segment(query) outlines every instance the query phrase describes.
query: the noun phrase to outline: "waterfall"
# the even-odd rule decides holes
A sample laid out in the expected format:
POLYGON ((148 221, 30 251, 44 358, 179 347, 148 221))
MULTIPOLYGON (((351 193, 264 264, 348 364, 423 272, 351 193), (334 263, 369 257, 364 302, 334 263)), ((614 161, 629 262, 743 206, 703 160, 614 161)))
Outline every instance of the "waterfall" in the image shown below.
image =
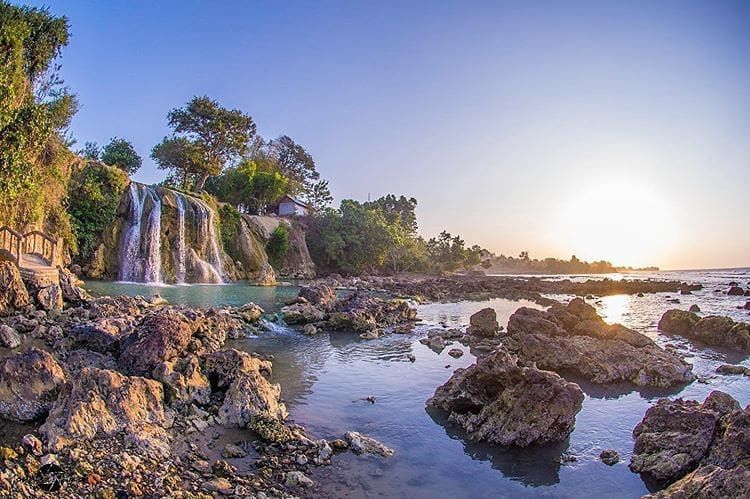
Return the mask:
POLYGON ((146 188, 153 205, 150 212, 146 228, 146 261, 144 275, 144 282, 151 283, 162 283, 161 274, 161 200, 151 186, 146 188))
POLYGON ((147 186, 133 182, 129 186, 129 207, 120 240, 118 279, 122 281, 152 283, 174 282, 180 284, 188 282, 221 283, 226 280, 222 262, 223 251, 216 226, 216 215, 213 209, 201 199, 158 187, 147 186), (174 275, 165 272, 165 268, 174 269, 174 275), (162 242, 168 245, 162 249, 162 242))
POLYGON ((128 226, 123 235, 119 261, 120 261, 118 276, 118 280, 125 281, 138 281, 138 257, 140 249, 141 233, 141 221, 143 210, 143 204, 141 196, 141 191, 143 186, 131 182, 129 189, 130 203, 130 209, 128 215, 128 226))
POLYGON ((186 265, 185 264, 186 254, 185 231, 185 213, 186 207, 184 195, 178 193, 176 196, 176 200, 178 219, 178 232, 177 251, 176 274, 176 281, 179 285, 185 282, 186 265))

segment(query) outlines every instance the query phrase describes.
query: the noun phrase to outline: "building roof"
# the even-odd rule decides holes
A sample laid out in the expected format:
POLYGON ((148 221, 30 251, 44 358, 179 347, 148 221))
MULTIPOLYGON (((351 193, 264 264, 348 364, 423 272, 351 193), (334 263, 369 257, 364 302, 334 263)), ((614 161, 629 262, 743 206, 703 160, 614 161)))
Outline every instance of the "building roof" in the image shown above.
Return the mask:
POLYGON ((279 200, 279 204, 283 203, 286 199, 300 206, 305 208, 309 208, 309 205, 303 202, 288 194, 286 194, 279 200))

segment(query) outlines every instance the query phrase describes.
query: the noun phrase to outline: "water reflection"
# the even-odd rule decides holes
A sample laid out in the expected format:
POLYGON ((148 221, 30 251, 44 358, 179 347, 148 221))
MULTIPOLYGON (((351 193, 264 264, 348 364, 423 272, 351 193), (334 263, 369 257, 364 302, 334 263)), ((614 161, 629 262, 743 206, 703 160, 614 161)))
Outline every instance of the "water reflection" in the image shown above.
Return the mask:
POLYGON ((499 470, 505 477, 519 482, 527 486, 547 486, 557 484, 560 480, 559 472, 564 453, 570 444, 568 440, 552 444, 531 446, 526 448, 510 447, 503 447, 473 440, 462 428, 448 421, 445 412, 427 407, 426 412, 434 422, 442 427, 449 438, 462 442, 465 454, 476 460, 489 461, 494 469, 499 470))

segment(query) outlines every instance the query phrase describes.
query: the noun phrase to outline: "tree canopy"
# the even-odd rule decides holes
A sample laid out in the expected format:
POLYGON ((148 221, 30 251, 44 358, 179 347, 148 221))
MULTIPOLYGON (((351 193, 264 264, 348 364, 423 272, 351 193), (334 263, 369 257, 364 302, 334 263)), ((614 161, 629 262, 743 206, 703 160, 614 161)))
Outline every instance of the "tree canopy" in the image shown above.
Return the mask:
POLYGON ((102 150, 100 159, 106 164, 116 167, 131 175, 137 171, 142 166, 142 159, 135 150, 132 144, 128 141, 124 139, 115 137, 102 150))

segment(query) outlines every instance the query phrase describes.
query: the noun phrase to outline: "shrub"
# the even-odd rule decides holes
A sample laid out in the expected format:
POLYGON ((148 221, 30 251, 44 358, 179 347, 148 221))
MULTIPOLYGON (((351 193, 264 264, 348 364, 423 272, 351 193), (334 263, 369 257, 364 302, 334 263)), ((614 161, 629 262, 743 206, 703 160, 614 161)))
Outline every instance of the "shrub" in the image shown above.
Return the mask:
POLYGON ((220 227, 222 244, 226 252, 230 254, 231 243, 236 236, 241 218, 239 211, 229 204, 225 204, 218 209, 220 223, 220 227))
POLYGON ((281 268, 284 258, 288 252, 289 244, 289 232, 287 226, 281 222, 272 233, 270 238, 266 245, 266 251, 271 265, 276 269, 281 268))

